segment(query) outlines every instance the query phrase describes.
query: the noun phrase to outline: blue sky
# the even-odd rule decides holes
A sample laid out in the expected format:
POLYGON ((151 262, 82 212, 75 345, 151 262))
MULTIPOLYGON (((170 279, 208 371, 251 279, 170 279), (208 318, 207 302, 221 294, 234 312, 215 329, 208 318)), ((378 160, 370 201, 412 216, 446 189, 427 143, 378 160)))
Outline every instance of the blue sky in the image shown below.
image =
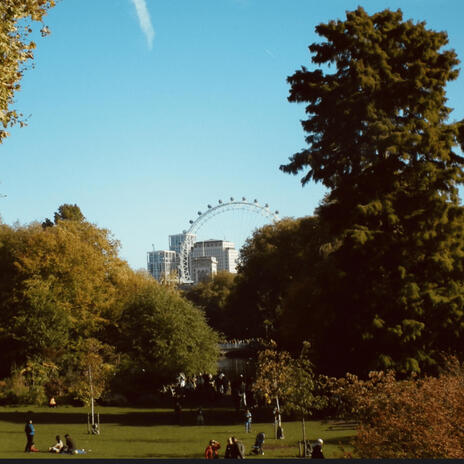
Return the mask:
MULTIPOLYGON (((464 60, 464 3, 460 0, 371 0, 367 2, 332 0, 321 2, 310 0, 137 0, 61 0, 45 19, 52 32, 49 37, 37 39, 35 67, 26 73, 15 106, 28 117, 28 127, 12 129, 10 136, 0 148, 0 191, 8 196, 0 200, 0 214, 4 223, 26 223, 51 217, 62 203, 78 204, 89 221, 110 230, 121 243, 121 255, 134 269, 146 267, 146 252, 152 248, 167 249, 167 235, 185 230, 198 211, 220 199, 244 196, 266 202, 282 216, 299 217, 311 214, 325 192, 320 185, 301 186, 299 178, 282 173, 277 167, 304 146, 304 135, 299 122, 304 117, 303 106, 289 103, 286 78, 302 65, 310 66, 308 45, 319 40, 313 31, 317 24, 346 16, 344 11, 355 9, 360 3, 370 13, 386 8, 402 8, 405 19, 424 20, 431 29, 448 31, 450 46, 464 60), (141 23, 135 6, 146 7, 145 23, 141 23)), ((232 229, 240 223, 246 229, 235 233, 247 234, 253 226, 249 220, 227 219, 225 214, 215 219, 216 237, 236 240, 232 229)), ((453 119, 464 119, 463 76, 448 86, 449 106, 455 109, 453 119)))

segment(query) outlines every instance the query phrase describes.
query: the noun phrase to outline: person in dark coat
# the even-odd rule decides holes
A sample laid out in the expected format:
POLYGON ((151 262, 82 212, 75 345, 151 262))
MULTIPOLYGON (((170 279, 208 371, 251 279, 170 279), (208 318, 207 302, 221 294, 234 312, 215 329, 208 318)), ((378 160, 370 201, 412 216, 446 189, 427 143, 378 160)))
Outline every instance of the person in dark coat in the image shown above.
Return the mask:
POLYGON ((70 454, 73 454, 76 447, 75 443, 71 436, 69 434, 65 434, 65 446, 63 450, 63 452, 70 454))
POLYGON ((320 437, 312 448, 311 458, 317 459, 324 458, 322 451, 323 440, 320 437))
POLYGON ((227 441, 227 443, 225 451, 224 458, 228 459, 232 459, 233 458, 232 454, 233 442, 233 438, 231 437, 229 437, 227 441))
POLYGON ((233 459, 244 459, 245 451, 244 444, 235 437, 232 437, 233 446, 232 447, 231 454, 233 459))
POLYGON ((31 419, 30 419, 26 421, 25 430, 27 441, 25 448, 25 452, 31 452, 34 444, 35 429, 31 419))

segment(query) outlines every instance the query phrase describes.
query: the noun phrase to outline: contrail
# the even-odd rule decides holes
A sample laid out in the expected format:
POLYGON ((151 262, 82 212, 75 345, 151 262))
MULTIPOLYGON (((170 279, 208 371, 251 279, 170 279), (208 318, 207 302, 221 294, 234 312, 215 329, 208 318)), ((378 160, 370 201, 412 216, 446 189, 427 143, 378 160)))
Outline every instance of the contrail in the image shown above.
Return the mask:
POLYGON ((150 15, 147 8, 146 0, 131 0, 135 7, 141 28, 146 37, 149 49, 151 49, 153 44, 154 35, 155 35, 154 29, 152 25, 150 15))

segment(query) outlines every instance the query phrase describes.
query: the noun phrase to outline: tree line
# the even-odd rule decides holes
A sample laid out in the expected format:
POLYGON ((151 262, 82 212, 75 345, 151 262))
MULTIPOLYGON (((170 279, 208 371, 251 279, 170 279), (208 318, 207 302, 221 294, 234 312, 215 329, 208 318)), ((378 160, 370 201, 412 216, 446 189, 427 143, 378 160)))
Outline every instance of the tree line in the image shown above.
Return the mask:
POLYGON ((77 205, 62 205, 52 220, 26 225, 0 225, 0 371, 1 384, 0 399, 9 402, 42 402, 51 396, 60 397, 62 401, 87 401, 90 395, 89 374, 90 369, 95 395, 123 395, 130 400, 145 393, 154 393, 159 386, 174 379, 180 371, 190 374, 216 370, 218 335, 207 325, 203 312, 186 300, 174 289, 161 286, 145 272, 135 272, 118 256, 119 244, 106 229, 99 228, 87 221, 77 205))

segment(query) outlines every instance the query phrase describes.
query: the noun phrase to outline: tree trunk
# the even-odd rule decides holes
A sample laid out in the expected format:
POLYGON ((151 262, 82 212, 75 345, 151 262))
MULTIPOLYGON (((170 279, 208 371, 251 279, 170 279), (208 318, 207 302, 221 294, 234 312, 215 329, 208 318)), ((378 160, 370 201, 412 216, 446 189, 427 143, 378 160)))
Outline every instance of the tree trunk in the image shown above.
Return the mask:
POLYGON ((93 385, 90 364, 88 369, 89 371, 89 382, 90 386, 91 406, 91 422, 92 428, 95 424, 94 407, 94 402, 93 385))
POLYGON ((280 398, 276 397, 277 418, 277 422, 276 420, 276 417, 274 417, 274 433, 275 437, 273 438, 277 439, 278 438, 277 433, 278 435, 278 428, 281 427, 281 419, 280 408, 279 399, 280 398))
POLYGON ((308 456, 307 455, 307 450, 306 433, 304 416, 303 414, 302 419, 302 425, 303 443, 304 457, 308 456))

